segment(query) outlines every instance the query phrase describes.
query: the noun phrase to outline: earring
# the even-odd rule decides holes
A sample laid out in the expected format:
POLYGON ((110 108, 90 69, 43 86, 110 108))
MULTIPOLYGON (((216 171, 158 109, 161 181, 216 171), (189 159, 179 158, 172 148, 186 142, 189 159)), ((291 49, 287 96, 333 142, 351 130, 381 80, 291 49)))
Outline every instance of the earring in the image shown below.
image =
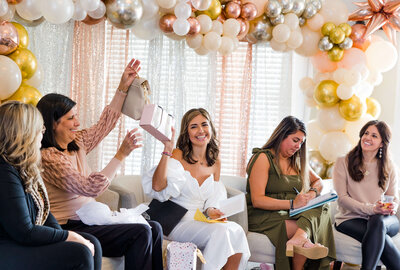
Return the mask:
POLYGON ((382 158, 382 148, 383 147, 379 148, 379 158, 382 158))

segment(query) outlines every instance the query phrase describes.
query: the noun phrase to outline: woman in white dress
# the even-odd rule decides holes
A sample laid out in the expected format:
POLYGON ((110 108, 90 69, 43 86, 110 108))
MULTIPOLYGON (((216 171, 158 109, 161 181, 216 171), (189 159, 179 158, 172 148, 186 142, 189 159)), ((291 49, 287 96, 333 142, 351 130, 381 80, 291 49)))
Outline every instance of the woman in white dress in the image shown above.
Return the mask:
POLYGON ((146 194, 161 201, 171 200, 189 210, 167 238, 170 240, 182 242, 191 242, 197 245, 202 251, 207 263, 203 265, 203 270, 214 269, 245 269, 250 253, 245 233, 240 225, 233 222, 219 223, 207 223, 193 220, 197 208, 211 219, 217 219, 224 214, 218 209, 218 202, 226 198, 226 191, 224 185, 219 181, 220 175, 220 161, 218 157, 219 151, 217 143, 215 130, 208 113, 205 109, 190 109, 182 118, 180 134, 177 141, 177 148, 174 150, 174 129, 171 141, 164 142, 164 151, 158 165, 143 176, 143 187, 146 194))

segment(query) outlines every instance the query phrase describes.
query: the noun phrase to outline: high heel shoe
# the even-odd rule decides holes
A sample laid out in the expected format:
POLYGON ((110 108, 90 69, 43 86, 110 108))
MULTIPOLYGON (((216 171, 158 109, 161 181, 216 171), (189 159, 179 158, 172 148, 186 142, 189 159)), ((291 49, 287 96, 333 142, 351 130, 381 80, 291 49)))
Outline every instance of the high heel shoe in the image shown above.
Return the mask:
POLYGON ((305 256, 306 258, 313 259, 318 259, 326 257, 328 254, 329 249, 326 247, 320 244, 314 244, 314 246, 308 248, 303 245, 310 240, 306 239, 302 244, 299 244, 287 243, 286 250, 286 256, 291 257, 293 257, 295 252, 296 253, 305 256))

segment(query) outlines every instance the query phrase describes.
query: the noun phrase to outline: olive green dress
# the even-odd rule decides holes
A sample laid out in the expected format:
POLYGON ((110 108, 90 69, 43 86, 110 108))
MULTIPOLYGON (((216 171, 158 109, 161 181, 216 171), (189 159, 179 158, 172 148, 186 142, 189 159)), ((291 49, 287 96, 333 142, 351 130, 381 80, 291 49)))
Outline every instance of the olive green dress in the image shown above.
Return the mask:
MULTIPOLYGON (((291 269, 291 263, 290 258, 286 257, 286 243, 288 240, 286 230, 285 220, 290 219, 296 220, 297 226, 305 231, 313 243, 319 243, 329 248, 328 257, 318 260, 307 260, 305 269, 329 269, 329 264, 336 256, 329 206, 326 204, 320 207, 311 209, 289 218, 288 210, 265 210, 253 207, 251 200, 249 181, 247 179, 246 196, 248 211, 248 219, 249 231, 265 234, 270 240, 276 248, 275 265, 277 270, 287 270, 291 269)), ((274 160, 274 156, 270 150, 255 148, 253 151, 254 158, 252 158, 247 170, 248 178, 249 179, 253 165, 260 154, 262 153, 266 154, 270 164, 268 176, 268 181, 265 192, 266 196, 277 199, 286 200, 295 199, 296 193, 293 188, 294 186, 298 190, 302 190, 302 182, 299 175, 281 175, 274 160)))

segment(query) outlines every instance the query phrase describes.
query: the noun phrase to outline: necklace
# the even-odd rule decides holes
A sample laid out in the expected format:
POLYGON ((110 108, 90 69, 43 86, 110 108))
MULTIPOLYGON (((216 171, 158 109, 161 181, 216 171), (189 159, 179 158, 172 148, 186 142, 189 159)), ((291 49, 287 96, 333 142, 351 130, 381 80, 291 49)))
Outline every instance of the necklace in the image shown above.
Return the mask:
POLYGON ((367 169, 364 173, 365 176, 368 176, 370 173, 367 169))

